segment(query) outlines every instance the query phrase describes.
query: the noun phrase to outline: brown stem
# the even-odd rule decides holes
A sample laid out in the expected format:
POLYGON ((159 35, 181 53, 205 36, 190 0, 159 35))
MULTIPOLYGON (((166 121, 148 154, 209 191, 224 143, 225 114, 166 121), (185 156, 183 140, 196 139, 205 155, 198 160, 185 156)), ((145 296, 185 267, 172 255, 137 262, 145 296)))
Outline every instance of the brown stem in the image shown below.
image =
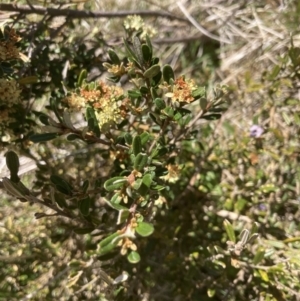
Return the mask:
POLYGON ((166 129, 169 124, 169 118, 165 120, 164 121, 163 125, 159 133, 155 139, 153 141, 149 149, 149 155, 150 155, 154 147, 157 143, 160 138, 163 137, 164 134, 166 129))
POLYGON ((80 19, 85 18, 116 18, 125 17, 131 15, 138 15, 146 17, 161 17, 176 20, 182 21, 188 23, 188 21, 184 18, 173 15, 167 12, 157 11, 144 10, 128 11, 106 12, 98 11, 78 10, 70 9, 52 8, 48 8, 41 6, 28 6, 12 4, 0 4, 0 11, 18 12, 22 14, 33 14, 44 15, 46 14, 52 16, 65 16, 71 18, 76 18, 80 19))

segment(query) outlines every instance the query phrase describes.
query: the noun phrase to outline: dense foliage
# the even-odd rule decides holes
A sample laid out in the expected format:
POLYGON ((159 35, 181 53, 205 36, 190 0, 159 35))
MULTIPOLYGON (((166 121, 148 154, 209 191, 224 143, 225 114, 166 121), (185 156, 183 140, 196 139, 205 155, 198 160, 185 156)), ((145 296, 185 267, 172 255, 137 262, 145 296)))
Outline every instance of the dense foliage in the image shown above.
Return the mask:
MULTIPOLYGON (((220 45, 228 40, 203 40, 202 56, 198 54, 199 42, 194 41, 180 53, 179 63, 175 65, 154 41, 159 29, 138 16, 129 16, 123 20, 124 39, 116 43, 95 25, 94 31, 81 32, 81 28, 90 28, 84 19, 80 21, 70 18, 53 23, 53 16, 45 14, 41 20, 37 16, 26 19, 13 16, 3 22, 0 40, 0 68, 1 145, 8 172, 1 180, 1 188, 8 194, 1 199, 0 300, 280 300, 299 300, 300 254, 299 198, 300 188, 299 148, 300 121, 299 86, 300 50, 297 32, 293 32, 283 51, 276 53, 272 64, 255 74, 247 67, 237 82, 216 80, 220 67, 219 57, 220 45), (36 173, 23 174, 20 162, 23 157, 30 158, 36 173), (194 64, 200 68, 188 70, 194 64)), ((166 53, 175 51, 171 45, 164 49, 166 53)), ((110 30, 120 29, 112 21, 110 30)), ((294 23, 291 16, 287 24, 294 23)), ((246 4, 239 9, 248 9, 246 4)))

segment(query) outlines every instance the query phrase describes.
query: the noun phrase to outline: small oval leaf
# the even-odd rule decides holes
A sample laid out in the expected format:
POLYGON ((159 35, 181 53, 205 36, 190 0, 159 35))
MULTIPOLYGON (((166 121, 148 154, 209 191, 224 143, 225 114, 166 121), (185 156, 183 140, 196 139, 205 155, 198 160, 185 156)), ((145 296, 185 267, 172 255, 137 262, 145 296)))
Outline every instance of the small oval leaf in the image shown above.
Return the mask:
POLYGON ((38 81, 38 77, 36 76, 26 76, 28 77, 24 77, 18 80, 18 83, 22 85, 31 84, 36 83, 38 81))
POLYGON ((127 179, 123 177, 117 176, 119 177, 114 177, 108 180, 104 183, 104 188, 108 191, 113 191, 118 189, 122 187, 127 181, 127 179))
POLYGON ((30 136, 29 138, 32 142, 36 143, 41 142, 43 142, 55 139, 55 138, 59 136, 58 135, 57 133, 45 133, 41 134, 35 134, 30 136))
POLYGON ((137 224, 139 225, 135 228, 135 230, 140 236, 145 237, 150 236, 154 231, 154 226, 152 224, 145 222, 141 222, 137 224))
POLYGON ((140 152, 141 154, 142 149, 142 145, 141 138, 139 135, 136 135, 133 140, 132 146, 133 152, 133 153, 136 157, 140 152))
POLYGON ((160 65, 156 64, 158 65, 154 65, 152 66, 143 73, 145 74, 143 74, 145 78, 152 78, 157 75, 160 71, 160 65))
POLYGON ((160 98, 156 98, 154 101, 156 107, 160 110, 161 110, 165 109, 166 105, 164 100, 160 98))
POLYGON ((6 164, 11 174, 11 176, 17 176, 19 169, 20 166, 19 161, 18 155, 13 151, 9 151, 5 153, 6 160, 6 164))
POLYGON ((171 66, 169 65, 165 65, 163 68, 163 72, 162 70, 164 81, 167 82, 169 85, 171 79, 174 80, 175 78, 174 72, 171 66))
POLYGON ((90 205, 91 201, 89 196, 87 196, 87 197, 78 201, 78 206, 80 213, 84 216, 88 216, 89 214, 90 205))
POLYGON ((142 50, 143 58, 145 62, 150 62, 152 58, 152 51, 149 47, 148 45, 144 44, 142 46, 142 50))
POLYGON ((140 171, 142 171, 146 165, 148 160, 148 156, 147 154, 139 153, 136 157, 134 162, 134 166, 135 170, 140 171))
POLYGON ((110 49, 108 50, 108 54, 112 63, 115 65, 120 65, 121 62, 118 56, 114 50, 110 49))
POLYGON ((133 264, 135 264, 139 262, 141 258, 140 257, 139 253, 135 252, 137 251, 133 251, 129 253, 127 257, 128 261, 133 264))
POLYGON ((98 245, 98 246, 100 249, 111 243, 111 242, 119 236, 120 236, 120 233, 116 232, 103 239, 98 245))

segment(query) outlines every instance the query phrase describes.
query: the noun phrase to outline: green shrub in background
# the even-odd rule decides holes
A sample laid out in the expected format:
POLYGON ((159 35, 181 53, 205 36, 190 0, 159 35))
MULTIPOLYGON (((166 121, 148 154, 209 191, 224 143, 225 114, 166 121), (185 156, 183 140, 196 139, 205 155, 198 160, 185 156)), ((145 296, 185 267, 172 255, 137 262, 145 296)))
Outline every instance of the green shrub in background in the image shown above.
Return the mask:
POLYGON ((298 170, 295 164, 297 160, 297 119, 299 108, 295 98, 298 74, 298 48, 292 45, 279 66, 263 74, 261 83, 253 82, 250 76, 245 76, 246 93, 266 92, 250 132, 247 126, 239 133, 231 119, 223 122, 224 131, 215 133, 217 121, 227 108, 228 91, 223 86, 207 91, 193 80, 181 75, 177 76, 169 65, 160 63, 149 38, 128 32, 130 39, 124 41, 125 57, 121 56, 122 51, 108 50, 108 60, 104 65, 110 74, 110 82, 86 80, 87 72, 82 70, 75 85, 66 86, 58 92, 53 89, 49 106, 29 113, 39 118, 40 132, 36 128, 24 132, 26 152, 37 159, 38 169, 33 185, 29 186, 18 175, 19 161, 15 151, 8 151, 5 157, 11 176, 2 180, 3 187, 11 195, 23 202, 19 207, 31 205, 36 208, 37 228, 30 234, 22 229, 22 213, 17 221, 7 218, 3 227, 3 258, 1 286, 3 299, 69 300, 250 300, 297 300, 299 288, 299 227, 296 222, 299 211, 297 200, 298 170), (282 108, 282 119, 292 127, 286 138, 275 125, 273 112, 282 108), (123 78, 130 80, 123 86, 116 85, 123 78))

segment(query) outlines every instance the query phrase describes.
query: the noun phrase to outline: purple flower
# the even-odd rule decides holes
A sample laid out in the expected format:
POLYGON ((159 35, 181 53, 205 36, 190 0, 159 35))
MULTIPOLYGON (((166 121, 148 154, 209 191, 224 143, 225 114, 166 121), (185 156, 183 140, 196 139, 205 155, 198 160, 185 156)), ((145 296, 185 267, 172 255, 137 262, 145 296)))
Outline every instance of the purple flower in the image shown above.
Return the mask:
POLYGON ((264 132, 263 128, 258 125, 252 125, 250 129, 250 136, 255 138, 259 138, 263 133, 264 132))
POLYGON ((259 204, 258 207, 259 210, 263 211, 267 211, 267 206, 264 204, 259 204))

